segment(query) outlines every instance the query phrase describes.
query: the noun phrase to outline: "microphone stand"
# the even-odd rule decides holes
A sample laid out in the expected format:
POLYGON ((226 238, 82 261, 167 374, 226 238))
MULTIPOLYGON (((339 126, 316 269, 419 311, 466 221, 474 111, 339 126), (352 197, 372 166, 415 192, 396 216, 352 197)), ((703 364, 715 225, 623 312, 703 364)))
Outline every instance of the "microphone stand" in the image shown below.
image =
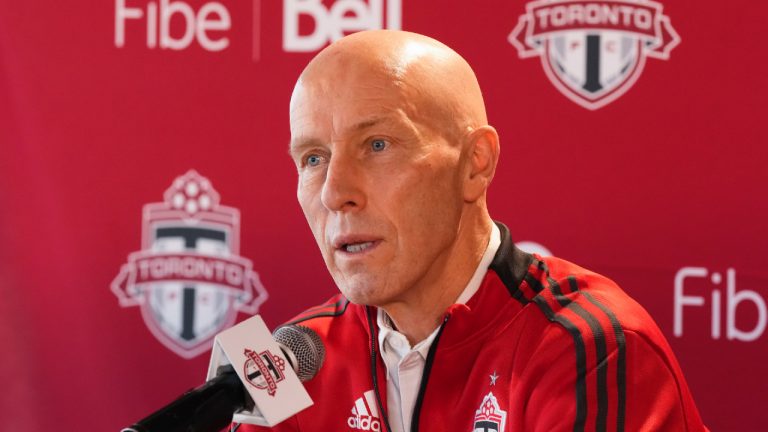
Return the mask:
POLYGON ((224 366, 218 369, 218 375, 199 387, 188 391, 173 402, 131 426, 124 429, 120 432, 219 432, 231 423, 233 414, 247 406, 247 401, 252 403, 232 366, 224 366))

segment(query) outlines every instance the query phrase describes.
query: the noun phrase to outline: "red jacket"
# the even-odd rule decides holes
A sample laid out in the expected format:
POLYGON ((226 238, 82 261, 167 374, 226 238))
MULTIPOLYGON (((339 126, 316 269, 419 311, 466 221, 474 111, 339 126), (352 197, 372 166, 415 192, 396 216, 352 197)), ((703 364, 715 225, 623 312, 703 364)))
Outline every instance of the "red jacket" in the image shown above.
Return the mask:
MULTIPOLYGON (((413 418, 412 431, 698 431, 705 430, 682 372, 664 336, 646 311, 609 279, 560 259, 527 254, 514 247, 506 228, 501 225, 502 243, 478 291, 465 305, 455 304, 446 311, 440 330, 429 351, 413 418)), ((290 322, 312 327, 324 340, 327 353, 325 363, 314 379, 304 384, 316 404, 275 427, 274 431, 386 431, 386 370, 378 351, 376 309, 353 304, 338 294, 327 303, 308 310, 290 322)), ((255 432, 267 429, 241 424, 237 432, 255 432)))

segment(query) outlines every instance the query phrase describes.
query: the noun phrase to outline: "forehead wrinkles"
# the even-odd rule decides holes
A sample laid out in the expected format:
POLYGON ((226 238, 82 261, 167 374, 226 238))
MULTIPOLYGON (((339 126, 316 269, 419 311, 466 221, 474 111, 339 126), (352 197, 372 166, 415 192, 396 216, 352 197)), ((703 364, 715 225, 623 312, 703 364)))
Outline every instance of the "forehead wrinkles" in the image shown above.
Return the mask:
POLYGON ((467 120, 459 114, 459 110, 448 89, 435 82, 441 80, 441 76, 422 70, 417 64, 408 69, 399 84, 402 101, 402 108, 410 119, 422 126, 424 134, 442 136, 452 143, 458 143, 459 138, 463 131, 463 126, 467 120))
POLYGON ((408 117, 403 115, 403 98, 400 90, 395 83, 380 79, 376 79, 352 80, 339 95, 330 111, 332 116, 333 130, 335 136, 356 132, 370 122, 381 123, 386 119, 385 124, 391 124, 392 120, 407 121, 408 117))
MULTIPOLYGON (((349 75, 345 80, 347 84, 343 86, 344 98, 353 99, 360 102, 361 109, 366 110, 365 102, 370 103, 370 109, 376 113, 387 114, 409 122, 419 135, 438 135, 453 139, 458 129, 457 122, 464 121, 454 114, 458 111, 455 101, 449 97, 450 89, 440 85, 435 85, 435 80, 442 80, 444 72, 430 60, 416 61, 429 51, 414 48, 402 58, 398 57, 391 61, 382 60, 374 65, 367 63, 358 66, 365 66, 348 69, 349 75)), ((420 47, 416 43, 412 47, 420 47)))
POLYGON ((309 113, 315 122, 322 119, 322 128, 329 127, 323 132, 337 135, 343 132, 344 127, 359 118, 401 111, 407 119, 419 125, 422 133, 436 134, 444 137, 450 142, 456 143, 466 130, 468 119, 456 97, 451 97, 451 88, 450 59, 421 44, 407 44, 397 56, 361 57, 353 53, 334 53, 311 65, 301 77, 291 102, 292 130, 295 123, 303 123, 304 127, 318 128, 319 124, 307 124, 303 118, 309 113), (303 111, 304 115, 300 116, 294 110, 303 111), (301 98, 296 98, 296 92, 303 94, 301 98))
POLYGON ((368 73, 364 70, 351 71, 347 69, 337 75, 329 74, 307 80, 301 80, 293 94, 291 102, 291 122, 292 132, 298 132, 295 127, 314 129, 318 132, 340 134, 348 128, 368 119, 381 118, 402 118, 400 111, 409 104, 403 96, 400 83, 385 76, 379 70, 368 73))

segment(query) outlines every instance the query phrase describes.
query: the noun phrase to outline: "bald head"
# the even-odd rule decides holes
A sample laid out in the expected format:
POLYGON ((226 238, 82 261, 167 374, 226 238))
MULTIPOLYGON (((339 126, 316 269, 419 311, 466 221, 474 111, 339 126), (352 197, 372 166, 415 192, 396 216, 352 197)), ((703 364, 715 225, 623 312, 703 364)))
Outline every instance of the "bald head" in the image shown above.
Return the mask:
POLYGON ((317 93, 340 93, 342 87, 361 93, 381 91, 400 96, 403 107, 424 126, 446 135, 454 142, 469 130, 486 125, 487 119, 481 91, 475 75, 468 63, 455 51, 432 38, 409 32, 385 30, 375 30, 356 33, 336 41, 321 52, 309 63, 298 80, 291 103, 291 112, 294 113, 302 92, 317 93))
POLYGON ((482 96, 475 75, 465 60, 451 49, 432 39, 411 33, 391 31, 372 31, 353 34, 333 43, 314 58, 300 76, 291 99, 291 154, 298 170, 297 196, 329 270, 343 293, 353 302, 384 307, 399 329, 411 328, 413 341, 434 329, 433 323, 457 297, 473 273, 488 242, 492 224, 484 199, 498 159, 498 138, 494 129, 487 125, 482 96), (406 317, 429 317, 425 322, 409 324, 406 317))

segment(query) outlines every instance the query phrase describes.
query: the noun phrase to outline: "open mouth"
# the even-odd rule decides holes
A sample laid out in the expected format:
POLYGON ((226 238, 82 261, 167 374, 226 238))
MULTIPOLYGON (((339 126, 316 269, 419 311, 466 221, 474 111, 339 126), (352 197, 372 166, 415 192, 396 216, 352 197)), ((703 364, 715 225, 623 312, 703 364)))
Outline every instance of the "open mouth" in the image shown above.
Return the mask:
POLYGON ((354 243, 350 243, 342 245, 341 249, 348 253, 359 253, 369 249, 374 245, 374 241, 365 241, 367 242, 354 243))
POLYGON ((369 235, 342 235, 344 236, 339 236, 333 240, 333 244, 335 251, 348 255, 361 255, 366 253, 377 247, 381 240, 369 235))

